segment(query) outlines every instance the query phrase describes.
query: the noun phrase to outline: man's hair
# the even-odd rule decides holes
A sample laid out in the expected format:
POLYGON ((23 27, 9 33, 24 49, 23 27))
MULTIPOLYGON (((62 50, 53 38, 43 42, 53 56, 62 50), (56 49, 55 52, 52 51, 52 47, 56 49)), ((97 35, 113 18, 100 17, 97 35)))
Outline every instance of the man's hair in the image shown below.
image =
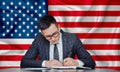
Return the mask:
POLYGON ((39 22, 40 28, 42 30, 44 30, 50 27, 51 24, 55 24, 57 28, 58 26, 56 20, 54 17, 48 14, 46 15, 45 15, 41 18, 39 22))

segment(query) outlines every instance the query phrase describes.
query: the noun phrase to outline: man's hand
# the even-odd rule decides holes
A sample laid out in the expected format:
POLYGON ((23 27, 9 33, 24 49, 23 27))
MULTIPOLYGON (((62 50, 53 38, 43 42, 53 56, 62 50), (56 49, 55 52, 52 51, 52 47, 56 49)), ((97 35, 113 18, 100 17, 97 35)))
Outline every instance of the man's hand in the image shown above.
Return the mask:
POLYGON ((50 61, 46 61, 45 65, 46 67, 59 66, 63 66, 63 65, 60 61, 56 60, 48 60, 50 61))
POLYGON ((64 60, 64 66, 78 66, 78 61, 75 60, 69 57, 65 59, 64 60))

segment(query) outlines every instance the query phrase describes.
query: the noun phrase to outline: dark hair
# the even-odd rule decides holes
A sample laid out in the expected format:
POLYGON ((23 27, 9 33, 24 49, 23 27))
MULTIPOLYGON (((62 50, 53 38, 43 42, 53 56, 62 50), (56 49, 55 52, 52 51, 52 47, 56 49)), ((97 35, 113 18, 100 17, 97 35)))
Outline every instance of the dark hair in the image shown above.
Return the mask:
POLYGON ((42 17, 41 18, 39 22, 40 28, 42 30, 44 30, 50 27, 51 24, 56 24, 54 25, 58 26, 56 21, 54 17, 48 14, 46 15, 45 15, 42 17))

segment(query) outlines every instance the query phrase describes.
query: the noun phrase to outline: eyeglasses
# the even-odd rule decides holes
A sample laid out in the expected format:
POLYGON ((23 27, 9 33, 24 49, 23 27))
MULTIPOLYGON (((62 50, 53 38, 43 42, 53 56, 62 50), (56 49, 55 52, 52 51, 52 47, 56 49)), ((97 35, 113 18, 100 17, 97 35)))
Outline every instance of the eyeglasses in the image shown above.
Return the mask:
POLYGON ((46 39, 50 40, 50 39, 58 37, 59 33, 59 31, 56 32, 51 35, 45 36, 46 39))

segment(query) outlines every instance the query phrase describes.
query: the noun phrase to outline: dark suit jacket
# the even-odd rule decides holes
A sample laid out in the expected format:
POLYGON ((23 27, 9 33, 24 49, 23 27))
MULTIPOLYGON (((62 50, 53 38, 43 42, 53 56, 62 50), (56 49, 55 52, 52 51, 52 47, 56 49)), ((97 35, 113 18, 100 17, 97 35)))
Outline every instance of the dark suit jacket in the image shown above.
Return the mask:
MULTIPOLYGON (((41 67, 42 65, 43 60, 49 60, 49 46, 50 48, 49 44, 50 45, 49 41, 46 40, 45 37, 44 38, 42 34, 38 34, 32 44, 28 51, 26 53, 24 57, 21 62, 21 68, 34 67, 41 67), (40 59, 41 60, 36 60, 36 56, 37 58, 39 55, 40 59)), ((69 53, 72 51, 72 52, 70 56, 70 57, 74 58, 76 54, 78 58, 78 59, 84 62, 84 66, 87 67, 95 68, 93 67, 95 67, 95 63, 91 56, 90 55, 85 49, 83 46, 83 45, 80 40, 77 36, 77 35, 70 33, 63 32, 61 29, 62 36, 63 48, 63 59, 67 58, 69 53)))

